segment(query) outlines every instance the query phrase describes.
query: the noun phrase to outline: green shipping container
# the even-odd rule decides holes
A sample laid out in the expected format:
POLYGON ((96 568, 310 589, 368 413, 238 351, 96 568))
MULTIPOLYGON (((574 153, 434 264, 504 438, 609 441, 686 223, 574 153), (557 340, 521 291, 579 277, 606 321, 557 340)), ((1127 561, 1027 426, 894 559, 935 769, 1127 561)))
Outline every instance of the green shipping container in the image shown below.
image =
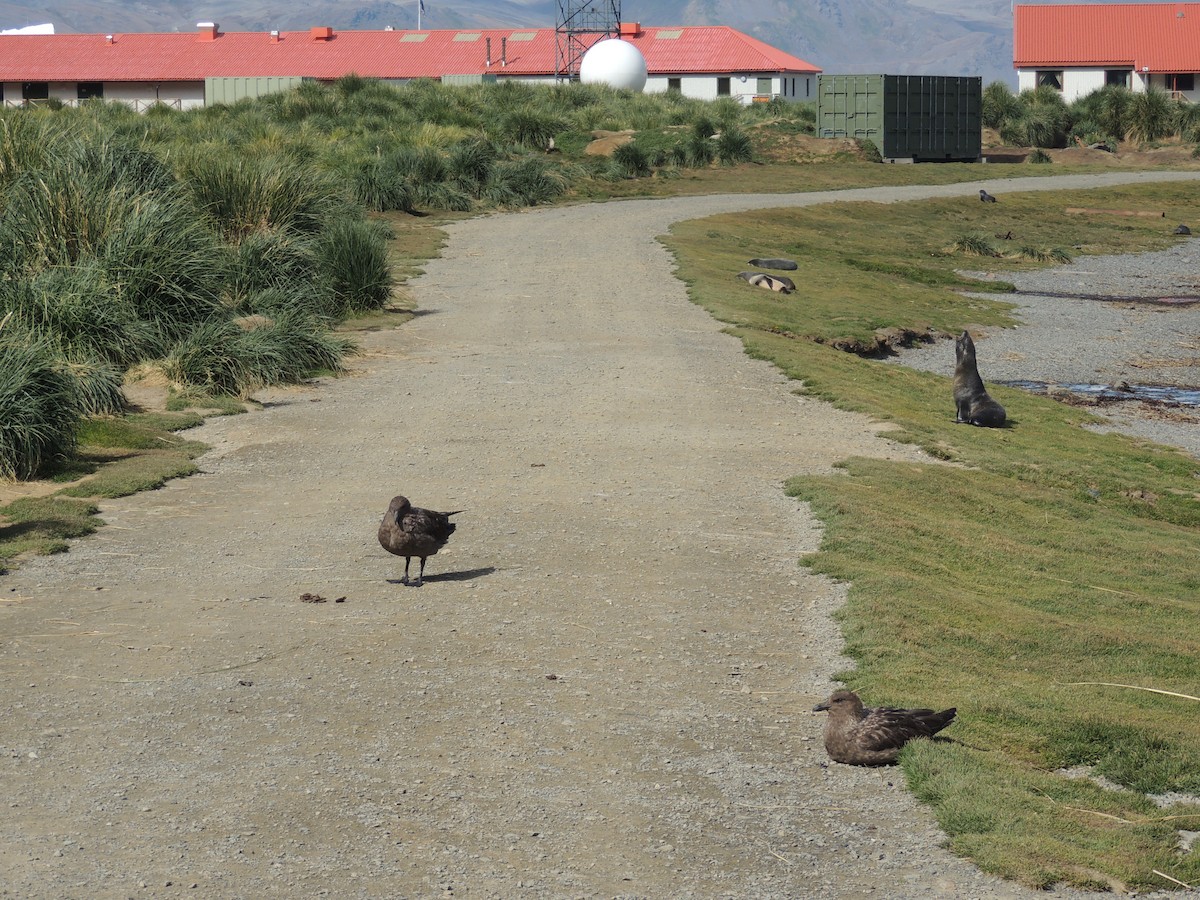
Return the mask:
POLYGON ((816 135, 823 138, 847 138, 873 141, 886 161, 979 161, 981 154, 982 128, 982 86, 980 77, 907 75, 822 75, 818 76, 816 135))

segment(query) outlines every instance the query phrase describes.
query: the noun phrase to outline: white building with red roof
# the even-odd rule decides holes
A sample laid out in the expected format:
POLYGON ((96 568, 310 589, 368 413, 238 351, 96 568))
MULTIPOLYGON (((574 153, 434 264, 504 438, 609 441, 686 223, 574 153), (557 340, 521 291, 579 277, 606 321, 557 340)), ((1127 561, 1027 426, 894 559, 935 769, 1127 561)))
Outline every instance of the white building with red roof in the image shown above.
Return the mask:
MULTIPOLYGON (((556 82, 556 33, 554 29, 501 29, 338 31, 324 26, 301 32, 222 32, 215 23, 200 23, 193 33, 151 33, 0 35, 0 99, 6 105, 19 105, 55 99, 69 104, 93 97, 125 101, 139 108, 161 102, 183 109, 230 97, 226 90, 213 90, 216 82, 242 79, 251 93, 308 79, 329 81, 351 73, 399 84, 418 78, 453 80, 515 80, 549 83, 556 82)), ((621 23, 620 37, 637 47, 647 61, 647 92, 676 90, 689 97, 712 99, 727 96, 745 103, 773 97, 801 101, 815 97, 816 66, 726 26, 643 27, 636 23, 621 23)))
POLYGON ((1123 4, 1019 5, 1014 8, 1014 61, 1020 91, 1047 84, 1061 91, 1068 102, 1109 85, 1122 85, 1140 93, 1152 87, 1166 90, 1183 99, 1198 100, 1196 73, 1200 71, 1200 3, 1131 3, 1123 4))

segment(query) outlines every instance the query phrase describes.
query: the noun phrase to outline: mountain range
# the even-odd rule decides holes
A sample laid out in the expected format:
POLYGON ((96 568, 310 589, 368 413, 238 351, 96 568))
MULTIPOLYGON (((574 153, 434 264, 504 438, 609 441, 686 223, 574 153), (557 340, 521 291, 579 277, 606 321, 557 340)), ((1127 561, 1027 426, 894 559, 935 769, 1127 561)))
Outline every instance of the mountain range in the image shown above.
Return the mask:
MULTIPOLYGON (((649 26, 727 25, 803 59, 829 73, 981 75, 984 84, 999 80, 1015 88, 1016 80, 1012 64, 1012 0, 623 0, 617 0, 622 19, 649 26)), ((43 3, 0 0, 0 29, 52 22, 58 33, 165 32, 193 30, 197 21, 215 21, 226 31, 304 30, 321 24, 340 29, 416 29, 419 1, 322 0, 300 7, 277 0, 207 0, 203 2, 103 0, 53 0, 43 3)), ((425 0, 420 25, 426 29, 555 27, 564 6, 584 5, 584 0, 425 0)), ((588 0, 586 4, 606 9, 608 0, 588 0)))

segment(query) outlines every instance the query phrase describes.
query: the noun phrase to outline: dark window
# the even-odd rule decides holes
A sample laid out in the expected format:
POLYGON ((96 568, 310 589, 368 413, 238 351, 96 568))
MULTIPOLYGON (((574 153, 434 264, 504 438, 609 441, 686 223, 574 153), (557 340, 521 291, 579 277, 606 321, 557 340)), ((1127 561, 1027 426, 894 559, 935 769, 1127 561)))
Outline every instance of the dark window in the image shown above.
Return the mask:
POLYGON ((669 77, 667 87, 668 91, 679 93, 682 93, 682 79, 679 77, 669 77))
POLYGON ((1047 86, 1059 91, 1063 89, 1063 70, 1039 70, 1036 75, 1038 87, 1047 86))
POLYGON ((77 84, 77 98, 83 100, 103 97, 103 82, 81 82, 77 84))
POLYGON ((717 96, 730 96, 730 77, 726 76, 717 78, 717 96))
POLYGON ((1168 76, 1168 81, 1173 91, 1184 92, 1189 92, 1194 90, 1194 73, 1180 73, 1168 76))
POLYGON ((22 84, 22 99, 28 101, 48 100, 49 96, 49 89, 48 82, 29 82, 22 84))
POLYGON ((1105 75, 1105 84, 1108 85, 1120 86, 1130 88, 1130 70, 1116 69, 1114 70, 1106 70, 1105 75))

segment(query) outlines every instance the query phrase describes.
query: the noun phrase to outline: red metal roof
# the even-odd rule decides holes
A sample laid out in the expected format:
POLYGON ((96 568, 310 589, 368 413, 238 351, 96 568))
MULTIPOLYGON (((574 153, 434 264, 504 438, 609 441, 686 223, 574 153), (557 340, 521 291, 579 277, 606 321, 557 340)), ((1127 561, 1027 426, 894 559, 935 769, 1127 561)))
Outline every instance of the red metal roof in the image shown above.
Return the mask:
POLYGON ((1200 72, 1200 3, 1130 3, 1125 4, 1039 5, 1017 5, 1014 10, 1014 68, 1127 66, 1156 73, 1200 72))
MULTIPOLYGON (((317 39, 318 30, 279 33, 277 40, 266 32, 205 33, 204 29, 191 33, 128 33, 100 34, 0 35, 0 81, 107 82, 196 81, 209 77, 310 77, 327 80, 353 72, 365 77, 400 79, 486 73, 514 76, 554 75, 556 60, 556 37, 554 29, 501 29, 418 31, 334 31, 329 39, 317 39), (492 66, 487 67, 487 41, 490 37, 492 66)), ((650 74, 767 72, 816 73, 818 67, 725 26, 668 28, 646 27, 638 34, 623 37, 644 53, 650 74)))

